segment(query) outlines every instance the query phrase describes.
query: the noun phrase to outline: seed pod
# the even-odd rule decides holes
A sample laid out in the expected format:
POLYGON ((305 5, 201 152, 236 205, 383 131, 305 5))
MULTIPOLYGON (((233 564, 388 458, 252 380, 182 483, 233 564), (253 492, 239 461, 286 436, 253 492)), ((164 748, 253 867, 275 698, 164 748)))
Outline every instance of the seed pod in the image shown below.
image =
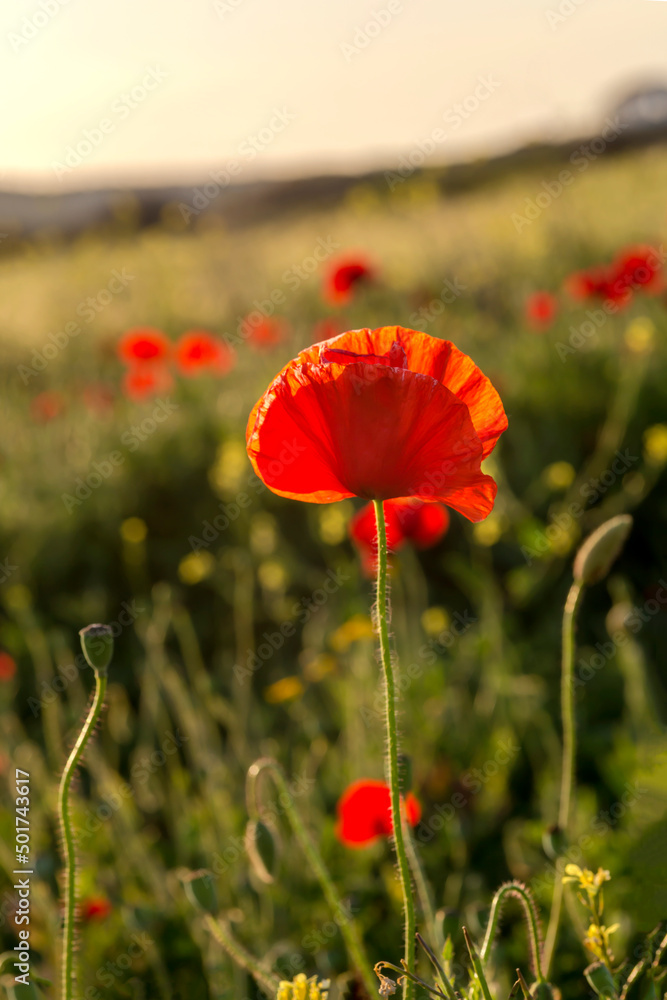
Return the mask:
POLYGON ((180 879, 190 903, 198 909, 213 915, 217 914, 219 906, 212 873, 204 869, 193 872, 185 872, 180 875, 180 879))
POLYGON ((619 555, 632 527, 633 521, 631 515, 618 515, 604 523, 593 532, 584 542, 577 553, 574 563, 574 577, 576 581, 588 585, 596 583, 603 579, 608 573, 612 565, 619 555))
POLYGON ((260 820, 252 820, 247 824, 245 836, 245 845, 249 860, 258 878, 266 884, 274 883, 274 874, 277 858, 277 850, 274 835, 267 825, 260 820))
POLYGON ((111 626, 99 623, 90 625, 79 632, 82 649, 87 662, 99 675, 105 675, 113 654, 114 642, 111 626))
POLYGON ((608 1000, 614 1000, 618 995, 616 985, 612 975, 608 967, 601 962, 597 962, 590 965, 584 970, 584 974, 588 982, 597 995, 608 1000))

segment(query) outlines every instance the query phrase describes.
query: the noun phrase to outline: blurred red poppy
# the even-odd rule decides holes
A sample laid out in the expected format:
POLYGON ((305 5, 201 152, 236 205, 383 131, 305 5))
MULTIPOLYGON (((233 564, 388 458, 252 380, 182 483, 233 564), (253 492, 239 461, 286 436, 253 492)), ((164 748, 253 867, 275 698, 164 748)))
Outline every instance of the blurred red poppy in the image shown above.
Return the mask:
POLYGON ((600 265, 572 274, 566 281, 566 288, 575 299, 597 298, 608 301, 620 308, 627 306, 632 299, 633 293, 640 291, 655 295, 663 290, 662 261, 660 254, 655 248, 647 245, 629 246, 621 251, 610 265, 600 265))
POLYGON ((60 416, 65 411, 65 402, 63 397, 59 392, 47 390, 39 394, 32 399, 30 406, 31 413, 34 419, 41 422, 48 422, 60 416))
MULTIPOLYGON (((420 501, 403 501, 387 500, 384 505, 387 545, 390 552, 397 551, 406 541, 410 541, 418 548, 427 548, 436 544, 447 532, 450 521, 449 513, 444 505, 437 503, 424 503, 420 501)), ((368 575, 374 575, 376 571, 377 545, 377 533, 374 506, 368 503, 350 521, 350 536, 361 554, 363 566, 368 575)))
POLYGON ((536 329, 547 329, 553 322, 557 314, 558 308, 558 302, 555 296, 546 291, 537 291, 529 296, 525 304, 525 314, 529 325, 536 329))
POLYGON ((323 286, 323 295, 326 301, 334 305, 344 304, 350 300, 354 290, 358 284, 371 281, 375 278, 375 271, 368 261, 361 257, 344 257, 332 261, 326 273, 323 286))
POLYGON ((189 377, 205 374, 223 375, 230 370, 233 364, 233 355, 227 344, 205 331, 191 330, 182 335, 175 347, 175 356, 177 365, 181 373, 189 377))
POLYGON ((132 365, 138 363, 164 363, 171 354, 171 344, 164 334, 158 329, 150 327, 139 327, 127 331, 120 340, 117 347, 118 356, 125 364, 132 365))
POLYGON ((111 903, 104 897, 89 897, 81 901, 79 908, 80 917, 83 921, 102 920, 106 918, 112 911, 111 903))
POLYGON ((131 367, 126 373, 123 380, 123 390, 126 396, 132 400, 140 402, 153 397, 157 394, 170 391, 173 386, 173 379, 169 372, 164 366, 153 364, 143 364, 131 367))
POLYGON ((10 680, 15 676, 17 668, 15 660, 5 651, 0 651, 0 681, 6 682, 10 680))
POLYGON ((614 263, 615 280, 627 289, 655 294, 661 292, 665 286, 662 274, 662 263, 660 255, 656 249, 647 245, 639 245, 626 248, 618 255, 614 263))
POLYGON ((472 361, 449 342, 399 327, 352 331, 304 350, 280 372, 251 412, 247 429, 247 450, 256 473, 275 494, 321 504, 357 495, 365 499, 407 499, 413 496, 425 501, 441 501, 476 522, 492 511, 497 484, 480 470, 481 460, 491 452, 508 423, 497 391, 472 361))
MULTIPOLYGON (((342 795, 337 805, 338 822, 336 828, 336 835, 343 844, 350 847, 363 847, 382 837, 390 837, 393 832, 389 786, 384 781, 362 779, 351 784, 342 795)), ((415 827, 421 817, 421 806, 411 791, 404 800, 405 818, 411 826, 415 827)))
POLYGON ((243 325, 243 334, 250 346, 258 350, 269 350, 281 344, 285 339, 287 332, 287 324, 283 320, 273 317, 265 317, 256 323, 252 323, 248 317, 243 325))

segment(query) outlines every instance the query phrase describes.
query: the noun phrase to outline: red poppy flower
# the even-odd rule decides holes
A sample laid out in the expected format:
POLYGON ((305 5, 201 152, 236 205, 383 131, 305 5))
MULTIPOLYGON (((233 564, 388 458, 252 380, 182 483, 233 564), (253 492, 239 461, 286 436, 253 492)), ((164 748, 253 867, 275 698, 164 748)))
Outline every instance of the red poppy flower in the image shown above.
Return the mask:
POLYGON ((171 354, 171 343, 160 330, 149 327, 133 328, 126 332, 118 343, 117 352, 120 359, 125 363, 131 365, 139 363, 164 363, 171 354))
MULTIPOLYGON (((401 501, 387 500, 384 505, 387 545, 390 552, 396 552, 405 541, 410 541, 418 548, 427 548, 436 544, 448 530, 450 519, 446 507, 438 503, 425 503, 418 501, 401 501)), ((350 535, 360 552, 364 569, 371 576, 376 572, 377 534, 374 506, 368 503, 355 515, 350 523, 350 535)))
POLYGON ((278 318, 270 317, 263 317, 258 323, 252 323, 248 317, 243 326, 243 334, 250 346, 258 350, 270 350, 284 342, 287 331, 287 324, 278 318))
POLYGON ((140 402, 153 397, 157 394, 170 391, 173 386, 173 380, 168 370, 164 366, 153 364, 144 364, 131 367, 126 373, 123 380, 123 391, 131 400, 140 402))
POLYGON ((447 509, 438 503, 422 504, 412 501, 397 508, 397 515, 405 538, 421 549, 428 548, 436 544, 446 533, 449 527, 450 519, 447 509))
POLYGON ((628 247, 619 254, 614 263, 615 281, 628 290, 643 291, 652 294, 658 293, 663 290, 662 263, 659 253, 655 248, 644 245, 628 247))
POLYGON ((630 303, 634 292, 643 291, 653 295, 663 291, 662 261, 659 252, 654 248, 647 245, 639 245, 629 247, 620 252, 610 266, 597 266, 571 275, 566 282, 567 289, 575 299, 596 298, 609 301, 621 309, 630 303))
POLYGON ((349 332, 304 350, 280 372, 251 412, 247 429, 247 450, 256 473, 275 494, 321 504, 355 496, 367 499, 417 499, 443 502, 473 521, 481 520, 491 512, 497 490, 494 480, 480 471, 481 460, 491 452, 508 423, 497 391, 472 361, 451 343, 400 326, 349 332))
POLYGON ((627 289, 616 284, 616 274, 612 268, 605 266, 597 266, 579 272, 575 272, 566 279, 565 288, 572 297, 578 300, 584 300, 592 298, 609 301, 619 304, 625 304, 625 300, 629 300, 627 289))
POLYGON ((81 901, 79 908, 80 917, 83 921, 98 920, 104 920, 112 911, 111 903, 104 897, 89 897, 81 901))
MULTIPOLYGON (((344 792, 337 805, 338 822, 336 828, 336 835, 343 844, 350 847, 364 847, 380 837, 390 837, 393 832, 389 786, 384 781, 362 779, 350 785, 344 792)), ((421 806, 410 791, 404 801, 405 817, 408 823, 414 827, 421 819, 421 806)))
POLYGON ((7 653, 3 651, 0 651, 0 681, 6 682, 11 680, 15 676, 17 668, 15 660, 7 653))
POLYGON ((31 413, 34 419, 41 422, 48 422, 58 417, 64 412, 65 404, 63 397, 59 392, 47 390, 39 394, 32 399, 30 406, 31 413))
POLYGON ((535 329, 547 329, 552 323, 556 316, 558 309, 558 303, 556 297, 547 291, 537 291, 529 296, 525 304, 525 313, 528 323, 535 329))
POLYGON ((233 357, 230 348, 224 343, 205 331, 191 330, 182 335, 175 348, 175 355, 177 364, 182 374, 191 377, 209 373, 219 375, 226 373, 232 367, 233 357))
POLYGON ((350 300, 356 286, 361 283, 371 281, 375 276, 375 272, 367 260, 360 257, 345 257, 332 261, 326 273, 323 288, 323 294, 325 299, 332 304, 337 305, 344 304, 350 300))

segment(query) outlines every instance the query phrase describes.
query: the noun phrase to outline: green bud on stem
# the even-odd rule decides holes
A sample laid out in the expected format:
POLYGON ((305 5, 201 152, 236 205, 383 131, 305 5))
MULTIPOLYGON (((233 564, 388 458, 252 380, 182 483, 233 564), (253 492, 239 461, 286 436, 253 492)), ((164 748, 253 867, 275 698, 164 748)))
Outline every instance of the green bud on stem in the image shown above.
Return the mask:
POLYGON ((592 533, 584 542, 577 553, 574 563, 574 581, 588 585, 594 584, 605 578, 620 553, 632 527, 633 521, 631 515, 618 515, 605 522, 592 533))
POLYGON ((109 625, 96 623, 90 625, 79 631, 82 649, 87 662, 98 675, 105 676, 113 654, 114 642, 112 630, 109 625))

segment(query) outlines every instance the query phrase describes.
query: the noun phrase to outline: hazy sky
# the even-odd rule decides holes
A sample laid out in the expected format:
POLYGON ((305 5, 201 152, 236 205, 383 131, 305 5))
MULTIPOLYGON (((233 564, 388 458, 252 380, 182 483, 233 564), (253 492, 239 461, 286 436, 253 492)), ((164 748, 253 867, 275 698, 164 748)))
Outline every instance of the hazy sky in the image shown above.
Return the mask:
POLYGON ((0 9, 0 128, 0 187, 45 185, 56 189, 107 182, 189 180, 238 160, 238 180, 264 175, 393 165, 439 128, 431 162, 505 148, 529 139, 595 130, 618 98, 635 85, 667 78, 667 0, 353 0, 30 0, 5 0, 0 9))

